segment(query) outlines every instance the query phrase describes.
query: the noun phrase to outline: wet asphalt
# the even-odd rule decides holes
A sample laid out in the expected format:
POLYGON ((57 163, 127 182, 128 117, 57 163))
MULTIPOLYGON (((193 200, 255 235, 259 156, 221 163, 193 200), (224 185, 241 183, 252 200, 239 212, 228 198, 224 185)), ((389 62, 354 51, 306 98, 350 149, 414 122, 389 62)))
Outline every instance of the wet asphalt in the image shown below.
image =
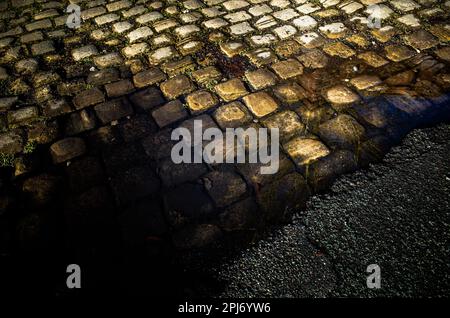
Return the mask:
POLYGON ((207 293, 220 297, 449 297, 450 290, 450 125, 441 125, 434 128, 425 128, 411 132, 399 146, 393 148, 383 161, 366 169, 340 178, 327 193, 315 196, 309 201, 307 210, 297 214, 293 222, 273 231, 271 235, 243 251, 237 256, 211 268, 210 272, 220 288, 207 293), (381 289, 368 289, 366 283, 368 274, 366 270, 369 264, 378 264, 381 271, 381 289))

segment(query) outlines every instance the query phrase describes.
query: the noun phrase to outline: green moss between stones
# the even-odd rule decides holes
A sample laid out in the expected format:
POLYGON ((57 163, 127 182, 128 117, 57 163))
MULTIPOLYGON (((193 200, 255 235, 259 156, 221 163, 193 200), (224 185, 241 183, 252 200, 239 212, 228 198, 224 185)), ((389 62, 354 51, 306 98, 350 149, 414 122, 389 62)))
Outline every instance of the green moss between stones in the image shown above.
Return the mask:
POLYGON ((0 154, 0 168, 7 167, 12 167, 14 166, 14 162, 15 156, 11 154, 1 153, 0 154))
POLYGON ((37 144, 36 141, 28 141, 24 147, 24 151, 23 149, 24 154, 29 154, 33 153, 36 149, 37 144))

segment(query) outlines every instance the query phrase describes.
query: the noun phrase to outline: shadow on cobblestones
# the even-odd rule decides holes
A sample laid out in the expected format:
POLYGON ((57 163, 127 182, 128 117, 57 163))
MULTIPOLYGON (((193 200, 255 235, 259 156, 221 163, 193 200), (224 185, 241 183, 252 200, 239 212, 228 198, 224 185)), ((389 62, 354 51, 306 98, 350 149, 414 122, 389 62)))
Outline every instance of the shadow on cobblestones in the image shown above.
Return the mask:
MULTIPOLYGON (((450 100, 448 2, 430 1, 387 1, 380 5, 383 27, 374 30, 367 26, 372 0, 352 1, 262 0, 112 1, 76 1, 81 9, 81 26, 75 30, 67 27, 66 1, 11 0, 0 2, 0 192, 0 253, 12 267, 38 262, 44 272, 67 263, 80 263, 92 268, 93 287, 109 282, 117 268, 125 267, 130 276, 137 275, 131 263, 150 268, 147 279, 161 281, 161 289, 169 285, 158 273, 171 267, 177 260, 198 250, 219 251, 257 241, 268 227, 289 222, 293 212, 303 209, 309 195, 327 190, 338 177, 378 161, 413 128, 434 124, 449 118, 450 100), (258 164, 175 164, 170 158, 172 130, 182 126, 192 132, 194 120, 202 120, 203 128, 278 128, 280 132, 280 169, 275 175, 261 175, 258 164)), ((64 281, 53 276, 57 290, 64 291, 64 281)), ((173 268, 172 280, 181 279, 185 275, 173 268)))

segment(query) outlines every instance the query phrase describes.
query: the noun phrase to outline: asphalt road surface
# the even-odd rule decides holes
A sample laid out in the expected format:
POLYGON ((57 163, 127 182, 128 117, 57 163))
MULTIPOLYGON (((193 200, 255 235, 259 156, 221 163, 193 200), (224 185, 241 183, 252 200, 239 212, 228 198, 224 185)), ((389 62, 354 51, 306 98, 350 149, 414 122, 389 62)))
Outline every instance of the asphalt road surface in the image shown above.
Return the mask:
POLYGON ((270 236, 244 251, 238 256, 212 268, 210 272, 219 287, 214 290, 207 289, 208 295, 228 297, 388 297, 396 296, 409 297, 449 296, 450 282, 450 125, 412 131, 400 146, 393 148, 383 162, 372 166, 367 169, 341 178, 328 193, 311 198, 307 209, 297 216, 293 223, 273 231, 270 236), (368 289, 366 283, 367 276, 366 269, 369 264, 379 264, 381 271, 381 289, 368 289))

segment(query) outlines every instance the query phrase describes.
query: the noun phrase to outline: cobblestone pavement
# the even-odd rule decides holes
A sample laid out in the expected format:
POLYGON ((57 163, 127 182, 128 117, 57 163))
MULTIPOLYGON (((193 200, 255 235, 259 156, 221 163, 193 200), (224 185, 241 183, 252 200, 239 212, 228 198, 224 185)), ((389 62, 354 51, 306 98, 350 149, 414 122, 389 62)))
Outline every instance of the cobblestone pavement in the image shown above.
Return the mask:
POLYGON ((448 117, 450 82, 450 27, 448 23, 450 1, 420 0, 370 0, 350 1, 328 0, 232 0, 142 1, 119 0, 70 1, 81 6, 81 26, 73 30, 66 26, 68 1, 13 0, 0 2, 0 132, 1 176, 0 217, 2 252, 7 252, 10 246, 33 246, 57 220, 64 224, 64 244, 71 245, 83 238, 89 246, 111 229, 119 228, 121 237, 131 246, 168 244, 180 249, 198 248, 232 237, 252 237, 268 223, 289 220, 291 212, 302 207, 309 195, 327 188, 338 176, 378 160, 412 128, 448 117), (172 129, 182 126, 192 130, 194 119, 203 119, 203 127, 279 127, 281 140, 280 170, 275 175, 261 175, 256 164, 174 164, 170 158, 172 129), (369 28, 372 18, 381 18, 381 28, 369 28))

